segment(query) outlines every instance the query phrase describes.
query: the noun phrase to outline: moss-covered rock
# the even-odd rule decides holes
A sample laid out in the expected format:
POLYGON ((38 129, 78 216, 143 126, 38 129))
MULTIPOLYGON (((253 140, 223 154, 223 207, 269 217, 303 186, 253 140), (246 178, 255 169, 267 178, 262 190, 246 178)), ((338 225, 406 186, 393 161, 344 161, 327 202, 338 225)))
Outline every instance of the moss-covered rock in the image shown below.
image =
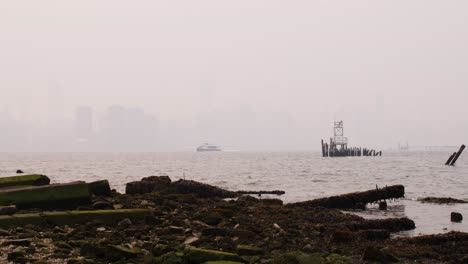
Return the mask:
POLYGON ((42 186, 34 186, 3 190, 0 190, 0 206, 11 205, 15 205, 19 208, 58 208, 62 209, 75 208, 80 205, 89 204, 91 200, 91 196, 87 184, 82 182, 75 182, 77 183, 58 184, 42 186))
POLYGON ((30 224, 33 225, 50 225, 50 224, 62 226, 62 225, 81 224, 93 221, 96 221, 105 224, 115 224, 123 219, 128 218, 134 221, 142 220, 147 216, 151 215, 151 211, 147 209, 120 209, 118 210, 105 210, 83 211, 66 211, 50 212, 23 214, 17 214, 10 216, 0 216, 0 227, 18 226, 22 226, 30 224))
POLYGON ((202 263, 210 261, 220 261, 222 260, 227 261, 231 261, 244 262, 237 254, 219 251, 198 248, 194 248, 190 247, 186 251, 189 262, 194 264, 197 263, 202 263))
POLYGON ((0 178, 0 188, 15 186, 38 186, 47 185, 50 183, 50 179, 47 176, 38 174, 33 174, 35 175, 26 175, 18 176, 4 177, 0 178))

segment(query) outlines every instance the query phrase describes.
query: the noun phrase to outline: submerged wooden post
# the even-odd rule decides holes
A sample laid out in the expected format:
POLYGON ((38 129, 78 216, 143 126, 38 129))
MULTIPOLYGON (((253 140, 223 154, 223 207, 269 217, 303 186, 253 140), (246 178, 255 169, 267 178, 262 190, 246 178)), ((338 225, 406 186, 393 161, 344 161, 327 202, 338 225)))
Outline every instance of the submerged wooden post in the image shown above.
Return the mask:
POLYGON ((445 165, 450 165, 450 163, 453 159, 457 153, 458 152, 454 152, 449 158, 446 162, 445 165))
POLYGON ((459 157, 461 155, 465 148, 465 145, 461 145, 460 149, 459 150, 456 154, 454 158, 453 159, 450 164, 451 166, 455 165, 455 164, 459 157))
POLYGON ((322 156, 325 157, 325 148, 324 143, 322 138, 321 142, 322 152, 322 156))

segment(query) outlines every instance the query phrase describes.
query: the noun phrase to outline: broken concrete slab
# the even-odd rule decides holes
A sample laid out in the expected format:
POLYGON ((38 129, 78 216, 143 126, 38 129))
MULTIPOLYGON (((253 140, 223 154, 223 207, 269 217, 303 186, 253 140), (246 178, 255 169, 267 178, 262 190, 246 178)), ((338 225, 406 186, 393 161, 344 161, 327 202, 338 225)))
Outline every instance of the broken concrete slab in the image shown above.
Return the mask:
POLYGON ((55 225, 59 226, 77 224, 81 224, 93 221, 96 221, 105 224, 115 224, 126 218, 130 219, 132 221, 139 221, 152 214, 151 210, 145 209, 121 209, 117 210, 106 210, 84 211, 67 211, 47 212, 39 213, 17 214, 9 216, 0 216, 0 227, 5 228, 11 226, 24 226, 29 224, 34 225, 55 225))
POLYGON ((0 206, 16 205, 19 209, 28 208, 46 208, 69 209, 73 209, 80 205, 89 204, 91 201, 91 197, 87 183, 81 182, 73 182, 75 183, 57 184, 42 186, 34 186, 10 189, 0 190, 0 206))
POLYGON ((50 180, 47 176, 39 174, 35 174, 31 175, 24 175, 18 176, 4 177, 0 178, 0 188, 8 187, 13 186, 39 186, 46 185, 50 184, 50 180))

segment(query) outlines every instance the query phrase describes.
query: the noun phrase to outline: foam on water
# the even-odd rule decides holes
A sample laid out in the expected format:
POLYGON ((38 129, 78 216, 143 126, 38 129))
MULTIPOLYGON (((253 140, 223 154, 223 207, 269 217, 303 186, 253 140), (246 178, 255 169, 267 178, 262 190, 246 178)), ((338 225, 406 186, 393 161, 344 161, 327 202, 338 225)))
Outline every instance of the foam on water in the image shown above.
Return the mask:
POLYGON ((448 197, 468 200, 468 158, 462 156, 455 167, 443 166, 451 151, 443 152, 390 152, 378 157, 322 158, 318 152, 261 152, 171 153, 0 153, 0 176, 12 176, 17 169, 21 169, 28 173, 40 173, 48 175, 54 183, 80 180, 91 181, 108 178, 113 188, 123 192, 125 188, 125 183, 153 175, 168 175, 174 180, 184 178, 204 182, 232 190, 267 190, 280 189, 286 191, 286 195, 280 197, 286 202, 302 201, 327 196, 372 189, 386 185, 403 184, 406 188, 406 199, 389 203, 389 210, 385 213, 372 208, 367 211, 357 213, 363 216, 371 218, 408 216, 416 222, 417 229, 408 234, 429 234, 456 230, 468 232, 468 219, 461 223, 450 223, 450 212, 458 211, 468 218, 468 204, 443 205, 425 204, 416 201, 416 199, 429 196, 448 197))

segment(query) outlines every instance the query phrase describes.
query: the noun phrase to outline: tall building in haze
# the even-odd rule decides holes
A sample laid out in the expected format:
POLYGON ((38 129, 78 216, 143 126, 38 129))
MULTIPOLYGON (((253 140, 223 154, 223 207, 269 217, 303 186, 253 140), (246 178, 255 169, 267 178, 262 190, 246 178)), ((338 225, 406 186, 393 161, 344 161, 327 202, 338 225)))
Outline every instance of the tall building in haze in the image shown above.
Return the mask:
POLYGON ((77 107, 75 113, 75 127, 76 139, 79 141, 90 141, 93 135, 93 112, 91 108, 89 107, 77 107))

